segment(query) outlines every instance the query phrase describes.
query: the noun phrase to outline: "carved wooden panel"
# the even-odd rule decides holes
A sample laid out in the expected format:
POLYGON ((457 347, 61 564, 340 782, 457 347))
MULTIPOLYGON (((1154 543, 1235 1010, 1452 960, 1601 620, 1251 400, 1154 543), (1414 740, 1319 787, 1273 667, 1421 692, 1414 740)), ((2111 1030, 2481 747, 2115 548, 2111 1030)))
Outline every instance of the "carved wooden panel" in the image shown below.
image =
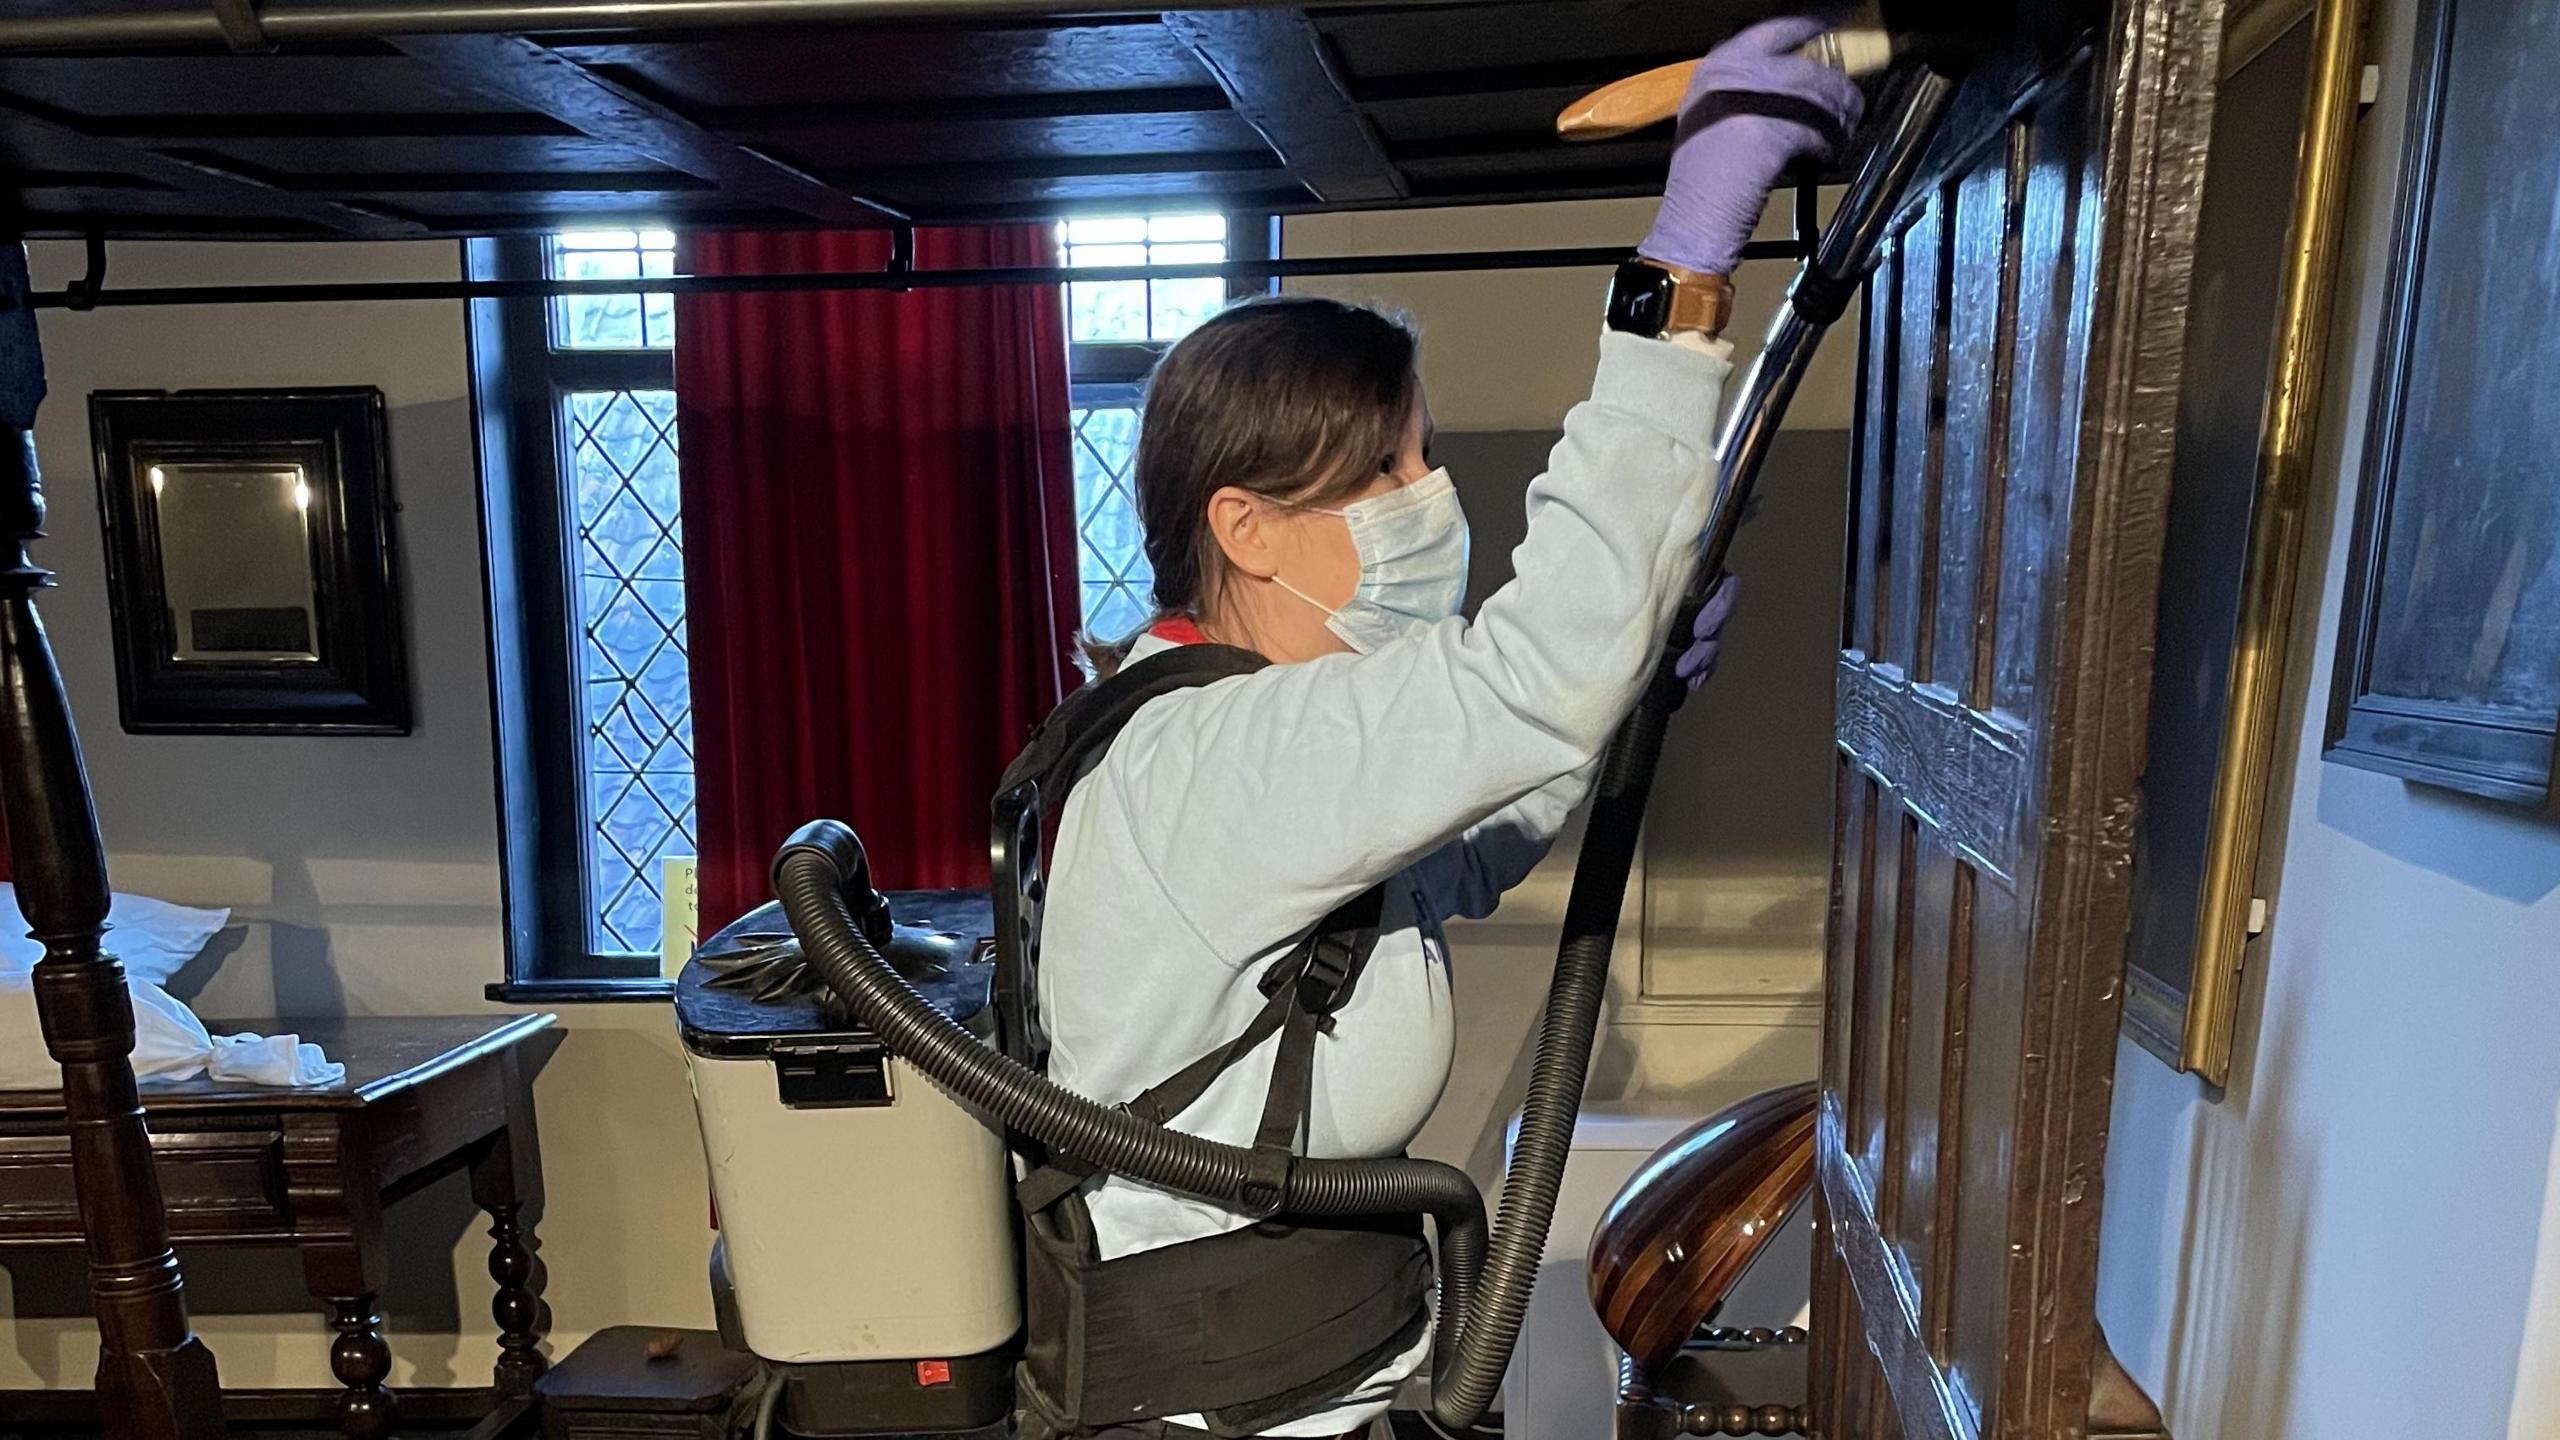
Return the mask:
POLYGON ((1827 1440, 1964 1440, 2085 1434, 2097 1336, 2093 1313, 2098 1204, 2129 900, 2128 855, 2149 690, 2150 640, 2194 212, 2221 6, 2214 0, 2118 0, 2070 55, 2007 56, 1970 79, 1868 292, 1838 711, 1839 762, 1819 1156, 1814 1421, 1827 1440))

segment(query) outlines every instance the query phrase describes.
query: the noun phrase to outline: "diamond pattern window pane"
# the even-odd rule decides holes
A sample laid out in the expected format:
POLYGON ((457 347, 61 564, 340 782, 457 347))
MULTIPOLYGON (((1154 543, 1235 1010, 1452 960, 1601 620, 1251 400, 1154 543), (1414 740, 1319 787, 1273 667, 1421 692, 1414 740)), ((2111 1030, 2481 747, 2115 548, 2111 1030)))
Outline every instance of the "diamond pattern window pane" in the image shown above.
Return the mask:
POLYGON ((1139 415, 1133 406, 1083 408, 1071 412, 1074 441, 1074 475, 1084 622, 1090 633, 1110 641, 1123 638, 1143 624, 1152 612, 1152 571, 1144 553, 1131 482, 1139 415))
POLYGON ((669 390, 588 390, 564 394, 559 415, 577 540, 575 600, 584 706, 585 808, 591 945, 600 953, 649 953, 659 948, 662 914, 661 859, 695 854, 692 735, 681 562, 675 395, 669 390))
MULTIPOLYGON (((1073 411, 1075 492, 1084 623, 1090 632, 1109 641, 1124 638, 1152 614, 1152 571, 1144 555, 1131 478, 1138 431, 1138 411, 1128 403, 1092 403, 1073 411)), ((1209 280, 1075 280, 1068 285, 1069 333, 1080 358, 1089 344, 1162 348, 1179 339, 1226 304, 1226 282, 1209 280)), ((1060 238, 1068 266, 1135 266, 1217 262, 1228 258, 1226 217, 1215 212, 1151 216, 1102 216, 1073 219, 1060 225, 1060 238)))
MULTIPOLYGON (((1069 284, 1070 339, 1080 343, 1165 344, 1176 340, 1224 305, 1227 291, 1223 280, 1079 281, 1069 284)), ((1071 220, 1061 227, 1066 259, 1070 266, 1137 266, 1155 264, 1215 263, 1227 259, 1226 217, 1213 213, 1146 217, 1118 216, 1071 220)))
MULTIPOLYGON (((673 347, 673 307, 670 293, 556 296, 551 305, 551 344, 558 350, 664 350, 673 347)), ((547 270, 561 279, 632 279, 674 274, 674 235, 666 230, 605 230, 566 232, 549 236, 545 245, 547 270)))

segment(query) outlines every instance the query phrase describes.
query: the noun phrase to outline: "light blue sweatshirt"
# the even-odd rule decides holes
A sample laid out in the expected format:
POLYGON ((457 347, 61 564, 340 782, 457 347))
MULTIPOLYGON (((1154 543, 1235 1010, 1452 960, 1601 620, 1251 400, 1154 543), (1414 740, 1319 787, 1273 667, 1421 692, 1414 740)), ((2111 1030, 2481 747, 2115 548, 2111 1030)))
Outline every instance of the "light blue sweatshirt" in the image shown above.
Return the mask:
MULTIPOLYGON (((1386 879, 1381 935, 1357 989, 1316 1047, 1305 1154, 1368 1158, 1400 1153, 1427 1120, 1449 1076, 1455 1041, 1443 921, 1486 916, 1541 858, 1587 787, 1594 762, 1656 665, 1713 498, 1715 421, 1731 366, 1726 350, 1606 333, 1590 400, 1571 411, 1546 473, 1529 487, 1527 536, 1514 555, 1515 576, 1469 620, 1454 618, 1374 651, 1276 667, 1150 701, 1070 797, 1061 821, 1044 918, 1039 1004, 1052 1041, 1051 1077, 1106 1105, 1126 1101, 1244 1030, 1264 1003, 1257 979, 1339 903, 1386 879)), ((1104 1259, 1241 1229, 1245 1216, 1114 1176, 1087 1196, 1104 1259)), ((1235 1064, 1174 1124, 1229 1144, 1253 1143, 1277 1041, 1235 1064)), ((1428 1338, 1333 1408, 1270 1434, 1336 1436, 1375 1417, 1427 1354, 1428 1338)), ((1130 657, 1139 660, 1173 643, 1149 636, 1130 657)))

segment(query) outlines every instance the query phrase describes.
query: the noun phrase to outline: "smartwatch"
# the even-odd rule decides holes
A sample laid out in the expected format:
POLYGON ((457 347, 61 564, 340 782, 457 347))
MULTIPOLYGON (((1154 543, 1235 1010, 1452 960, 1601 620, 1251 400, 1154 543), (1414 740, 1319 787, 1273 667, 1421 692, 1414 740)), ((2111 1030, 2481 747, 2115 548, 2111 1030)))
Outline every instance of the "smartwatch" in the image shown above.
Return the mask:
POLYGON ((1720 336, 1729 321, 1734 300, 1731 279, 1637 257, 1619 266, 1612 280, 1605 319, 1609 329, 1654 338, 1686 334, 1709 340, 1720 336))

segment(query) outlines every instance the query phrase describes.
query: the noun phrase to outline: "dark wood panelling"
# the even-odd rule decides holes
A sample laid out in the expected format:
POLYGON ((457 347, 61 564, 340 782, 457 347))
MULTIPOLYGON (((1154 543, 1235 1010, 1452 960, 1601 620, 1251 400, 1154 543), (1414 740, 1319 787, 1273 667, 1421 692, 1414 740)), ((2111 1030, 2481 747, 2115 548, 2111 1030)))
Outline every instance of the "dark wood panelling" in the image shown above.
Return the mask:
POLYGON ((1878 659, 1911 679, 1926 674, 1925 643, 1931 627, 1922 624, 1934 597, 1937 516, 1935 505, 1945 442, 1943 432, 1948 338, 1945 325, 1952 256, 1945 242, 1947 214, 1943 195, 1932 192, 1903 236, 1898 319, 1899 363, 1894 401, 1895 448, 1891 521, 1877 542, 1888 580, 1880 588, 1885 597, 1886 617, 1878 659))
POLYGON ((2201 142, 2212 99, 2203 60, 2221 13, 2214 0, 2118 0, 2094 50, 2039 70, 2002 60, 1969 80, 1870 295, 1837 725, 1841 756, 1831 977, 1818 1164, 1825 1234, 1817 1252, 1814 1402, 1828 1440, 2071 1440, 2090 1424, 2098 1199, 2129 899, 2127 856, 2149 690, 2150 638, 2201 142))
POLYGON ((1904 266, 1899 245, 1890 246, 1868 287, 1856 414, 1860 433, 1852 480, 1856 497, 1849 539, 1848 573, 1844 581, 1844 649, 1865 662, 1877 656, 1885 631, 1890 589, 1890 550, 1883 548, 1891 507, 1896 441, 1894 397, 1899 394, 1901 288, 1904 266))
POLYGON ((1980 381, 1949 387, 1945 415, 1936 573, 1941 602, 1934 607, 1934 632, 1925 679, 1946 694, 1979 703, 1971 684, 1979 632, 1989 629, 1979 590, 1984 574, 1987 521, 2006 474, 1999 432, 2007 407, 2015 327, 2002 323, 2014 315, 2015 279, 2008 248, 2009 195, 2020 168, 2004 153, 1985 160, 1952 188, 1955 208, 1947 330, 1951 371, 1980 381))
POLYGON ((1955 877, 1962 864, 1932 831, 1917 834, 1910 898, 1912 932, 1908 950, 1924 962, 1910 966, 1905 999, 1896 1016, 1898 1096, 1893 1118, 1899 1140, 1880 1185, 1885 1206, 1880 1218, 1914 1283, 1931 1277, 1940 1197, 1935 1181, 1941 1137, 1941 1101, 1945 1086, 1947 998, 1952 985, 1951 964, 1935 963, 1936 957, 1951 956, 1955 877))

